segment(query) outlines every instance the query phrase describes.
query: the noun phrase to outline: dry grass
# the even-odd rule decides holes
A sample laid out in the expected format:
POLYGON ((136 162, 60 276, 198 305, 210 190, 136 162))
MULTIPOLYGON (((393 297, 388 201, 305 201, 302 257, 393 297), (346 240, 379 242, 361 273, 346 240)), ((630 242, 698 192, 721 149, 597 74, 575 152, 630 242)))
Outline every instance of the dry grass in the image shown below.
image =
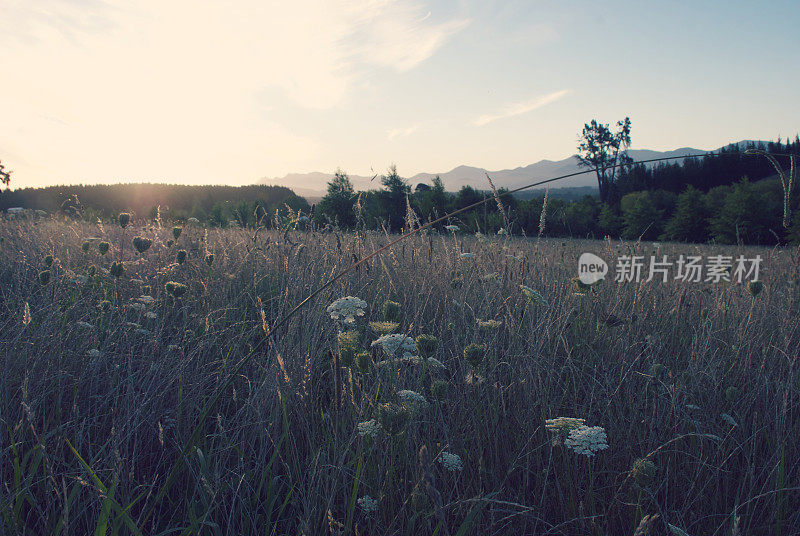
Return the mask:
MULTIPOLYGON (((53 221, 0 223, 0 470, 0 532, 11 534, 141 533, 146 534, 632 534, 644 525, 659 535, 667 522, 691 534, 791 534, 800 528, 800 412, 798 251, 745 248, 746 255, 762 254, 765 291, 753 299, 741 284, 602 283, 588 296, 576 296, 571 282, 580 252, 592 251, 609 260, 630 249, 650 256, 652 244, 414 236, 330 287, 267 340, 261 322, 272 326, 324 280, 389 241, 385 236, 209 230, 187 226, 174 246, 170 229, 103 227, 53 221), (337 354, 337 326, 324 307, 341 296, 356 295, 370 304, 365 320, 381 320, 386 299, 402 304, 399 330, 410 335, 431 334, 440 340, 435 355, 447 370, 398 363, 376 370, 373 363, 386 357, 368 343, 376 336, 365 330, 358 346, 370 352, 370 362, 346 367, 337 354), (606 430, 610 447, 590 459, 554 443, 543 421, 558 416, 579 417, 606 430), (402 432, 361 438, 356 424, 376 417, 401 388, 421 392, 431 404, 414 412, 402 432), (197 445, 176 465, 202 411, 239 363, 249 360, 202 424, 197 445), (487 358, 474 369, 462 355, 471 342, 487 345, 487 358), (461 456, 463 471, 449 472, 436 460, 443 449, 461 456), (118 281, 105 273, 125 242, 125 273, 118 281), (166 281, 184 282, 189 288, 179 301, 166 296, 166 281), (550 305, 533 304, 519 289, 520 283, 536 289, 550 305), (93 241, 85 254, 81 246, 88 237, 107 240, 112 249, 102 257, 93 241), (140 256, 130 244, 136 234, 154 241, 140 256), (47 254, 55 258, 47 285, 38 280, 47 254), (378 500, 377 511, 367 514, 356 500, 367 495, 378 500), (156 298, 144 311, 129 307, 141 294, 156 298), (642 458, 654 463, 653 471, 630 470, 642 458), (500 327, 479 330, 477 320, 501 320, 500 327), (185 265, 174 263, 177 249, 189 251, 185 265), (91 264, 97 275, 82 280, 91 264)), ((738 254, 740 249, 666 245, 658 253, 738 254)))

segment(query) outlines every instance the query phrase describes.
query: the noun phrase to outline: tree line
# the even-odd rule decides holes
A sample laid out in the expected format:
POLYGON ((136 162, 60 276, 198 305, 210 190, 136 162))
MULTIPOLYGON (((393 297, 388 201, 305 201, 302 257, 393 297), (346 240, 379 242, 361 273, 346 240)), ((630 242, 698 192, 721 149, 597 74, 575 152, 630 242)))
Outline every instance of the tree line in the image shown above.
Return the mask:
MULTIPOLYGON (((773 155, 788 169, 788 154, 800 154, 800 140, 728 146, 718 153, 671 163, 648 165, 634 163, 613 146, 617 143, 622 151, 629 143, 630 121, 619 122, 621 136, 605 135, 607 158, 615 158, 613 172, 610 162, 582 153, 587 167, 597 171, 600 195, 586 195, 576 200, 550 197, 544 191, 533 196, 502 195, 508 190, 498 188, 504 216, 491 189, 481 191, 466 185, 456 192, 448 192, 437 175, 430 184, 421 183, 412 188, 393 165, 381 179, 382 189, 356 192, 345 171, 337 170, 315 212, 315 224, 345 229, 362 228, 399 232, 420 222, 425 223, 485 199, 486 203, 437 225, 442 231, 446 225, 458 225, 462 232, 491 234, 502 233, 530 236, 596 238, 610 237, 629 239, 758 244, 800 242, 800 203, 794 190, 787 200, 792 223, 787 229, 782 225, 784 189, 769 159, 746 153, 755 149, 773 155)), ((584 131, 595 129, 608 126, 592 122, 584 131)))

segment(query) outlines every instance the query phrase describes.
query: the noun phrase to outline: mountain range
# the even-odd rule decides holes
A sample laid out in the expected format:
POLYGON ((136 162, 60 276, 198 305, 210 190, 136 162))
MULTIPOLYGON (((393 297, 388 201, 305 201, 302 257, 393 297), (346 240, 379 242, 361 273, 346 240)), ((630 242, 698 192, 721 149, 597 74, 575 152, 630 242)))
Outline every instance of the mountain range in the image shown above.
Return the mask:
MULTIPOLYGON (((512 189, 531 183, 584 170, 578 166, 578 160, 573 156, 558 161, 544 160, 522 167, 492 171, 476 167, 461 165, 449 171, 437 173, 420 173, 406 179, 413 188, 419 183, 430 183, 436 175, 440 176, 447 191, 456 191, 466 185, 482 190, 489 189, 486 174, 491 177, 496 187, 512 189)), ((328 182, 334 177, 332 173, 313 172, 309 173, 293 173, 280 178, 263 178, 259 183, 286 186, 293 189, 296 194, 310 198, 318 198, 325 194, 328 182)), ((643 149, 628 151, 629 156, 636 161, 669 157, 678 157, 695 154, 703 154, 710 151, 686 147, 668 151, 659 151, 643 149)), ((558 181, 557 188, 597 187, 595 174, 588 173, 558 181)), ((373 177, 349 175, 356 191, 381 188, 380 175, 373 177)), ((750 140, 737 143, 748 144, 750 140)))

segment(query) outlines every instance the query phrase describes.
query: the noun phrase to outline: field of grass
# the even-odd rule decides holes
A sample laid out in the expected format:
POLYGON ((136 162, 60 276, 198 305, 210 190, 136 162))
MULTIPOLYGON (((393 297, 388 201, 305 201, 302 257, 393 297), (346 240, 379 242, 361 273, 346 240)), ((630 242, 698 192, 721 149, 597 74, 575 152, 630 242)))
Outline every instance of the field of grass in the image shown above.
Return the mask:
POLYGON ((283 317, 327 279, 389 241, 386 236, 185 227, 176 241, 171 227, 90 225, 52 220, 0 222, 0 534, 437 534, 442 535, 615 534, 755 535, 800 533, 800 373, 798 369, 800 278, 797 249, 766 249, 663 244, 657 254, 761 254, 764 290, 754 297, 742 283, 617 283, 610 279, 582 292, 574 283, 579 253, 591 251, 608 260, 632 251, 650 257, 654 244, 469 237, 437 234, 411 237, 329 286, 273 332, 283 317), (352 327, 334 319, 325 308, 345 295, 365 300, 365 310, 352 327), (597 450, 582 454, 567 420, 559 431, 547 419, 575 417, 606 432, 607 449, 600 430, 581 428, 597 450), (390 330, 419 340, 407 357, 371 342, 390 330), (139 254, 132 238, 149 238, 153 245, 139 254), (102 241, 111 245, 104 255, 97 250, 102 241))

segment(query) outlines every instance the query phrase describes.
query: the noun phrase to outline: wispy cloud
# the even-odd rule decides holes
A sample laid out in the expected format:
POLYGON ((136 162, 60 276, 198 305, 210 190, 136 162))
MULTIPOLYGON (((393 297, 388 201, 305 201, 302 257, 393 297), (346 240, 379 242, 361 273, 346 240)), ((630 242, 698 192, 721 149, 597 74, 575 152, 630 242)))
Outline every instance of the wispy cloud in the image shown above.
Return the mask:
POLYGON ((482 126, 500 119, 504 119, 524 114, 556 101, 562 98, 570 92, 567 88, 547 94, 543 96, 538 96, 527 101, 508 105, 500 112, 493 114, 487 114, 479 116, 474 122, 475 125, 482 126))
POLYGON ((387 131, 387 137, 389 140, 393 140, 399 137, 405 137, 410 135, 414 133, 419 129, 419 125, 415 125, 404 128, 393 128, 387 131))

